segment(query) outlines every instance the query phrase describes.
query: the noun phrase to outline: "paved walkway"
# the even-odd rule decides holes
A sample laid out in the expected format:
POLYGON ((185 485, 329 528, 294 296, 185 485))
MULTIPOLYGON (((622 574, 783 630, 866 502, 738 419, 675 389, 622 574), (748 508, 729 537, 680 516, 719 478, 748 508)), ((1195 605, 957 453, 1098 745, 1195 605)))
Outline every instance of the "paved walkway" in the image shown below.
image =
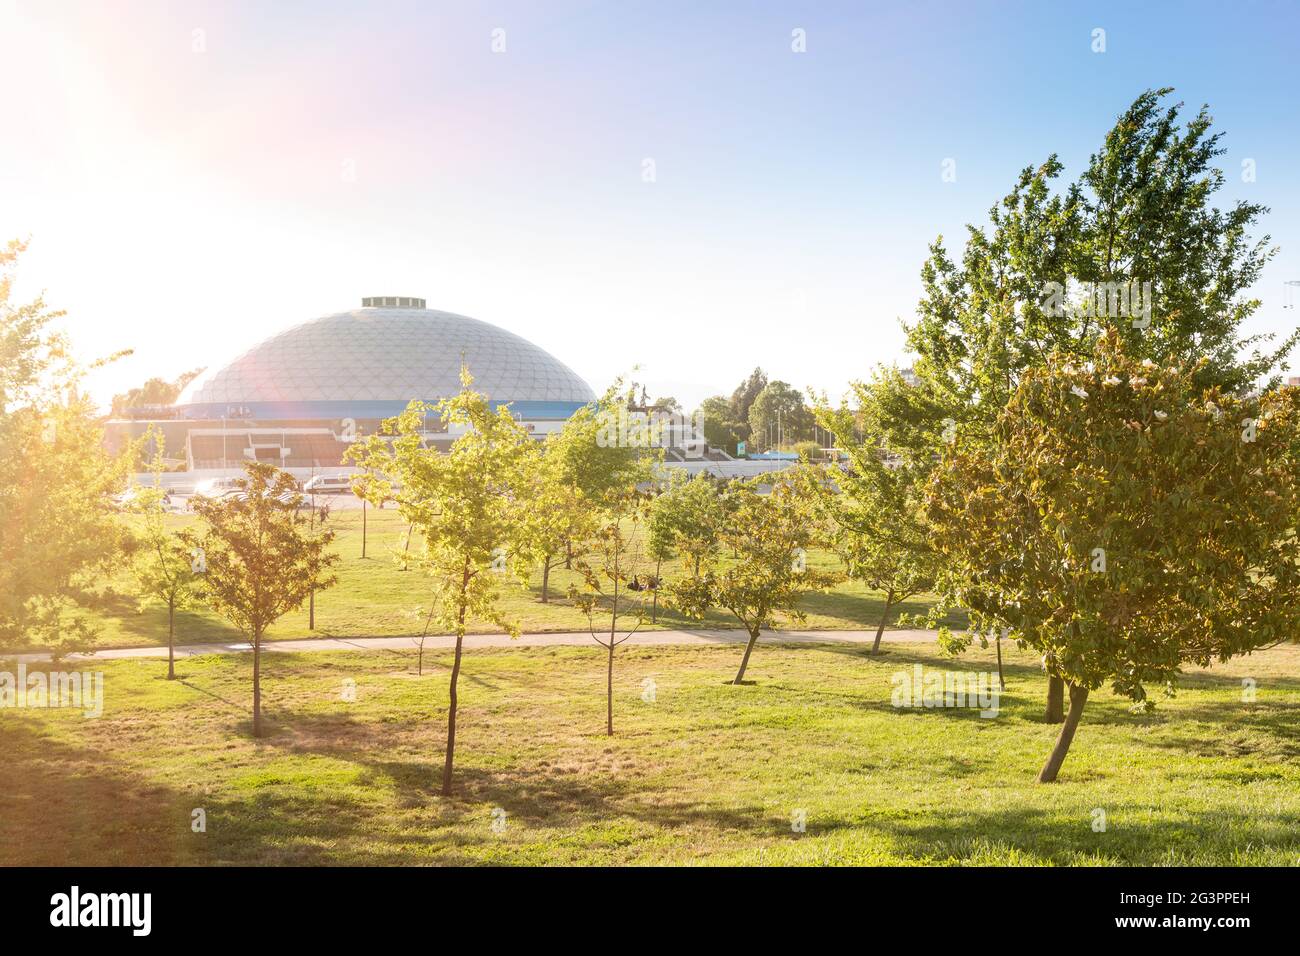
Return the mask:
MULTIPOLYGON (((263 650, 271 652, 354 651, 413 648, 417 639, 410 636, 390 637, 318 638, 272 641, 264 643, 263 650)), ((737 644, 746 641, 745 631, 736 630, 650 630, 635 634, 624 646, 737 644)), ((505 634, 467 634, 464 644, 466 649, 526 646, 596 646, 589 632, 555 632, 523 635, 515 641, 505 634)), ((762 632, 763 641, 787 643, 872 643, 875 630, 783 630, 776 632, 762 632)), ((90 655, 69 655, 70 660, 84 659, 105 660, 167 657, 167 647, 105 648, 90 655)), ((175 647, 176 658, 248 652, 252 647, 245 643, 210 643, 175 647)), ((925 643, 935 641, 935 632, 923 630, 886 630, 883 641, 887 643, 925 643)), ((454 647, 454 636, 431 636, 425 640, 425 650, 438 650, 454 647)), ((28 661, 48 661, 49 654, 34 653, 17 656, 28 661)))

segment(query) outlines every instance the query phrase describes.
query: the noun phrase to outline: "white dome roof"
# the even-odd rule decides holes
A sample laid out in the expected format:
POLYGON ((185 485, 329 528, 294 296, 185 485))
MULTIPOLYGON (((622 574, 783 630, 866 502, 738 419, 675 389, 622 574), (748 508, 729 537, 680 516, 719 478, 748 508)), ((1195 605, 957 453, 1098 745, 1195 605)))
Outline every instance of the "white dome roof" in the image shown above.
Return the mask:
POLYGON ((586 404, 596 397, 588 385, 573 371, 545 351, 511 332, 466 316, 420 308, 363 308, 310 320, 264 340, 222 368, 207 373, 188 385, 176 405, 245 405, 269 403, 436 401, 458 392, 462 357, 474 378, 474 388, 496 402, 557 402, 586 404))

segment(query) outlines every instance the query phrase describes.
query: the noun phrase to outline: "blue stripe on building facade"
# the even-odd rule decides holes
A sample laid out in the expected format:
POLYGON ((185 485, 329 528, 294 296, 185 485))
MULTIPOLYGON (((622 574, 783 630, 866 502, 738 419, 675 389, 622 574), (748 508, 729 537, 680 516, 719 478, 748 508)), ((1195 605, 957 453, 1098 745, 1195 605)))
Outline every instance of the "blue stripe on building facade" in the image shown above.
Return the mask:
MULTIPOLYGON (((370 400, 366 401, 307 401, 224 403, 200 403, 178 406, 180 417, 187 420, 202 420, 253 421, 274 419, 293 420, 361 420, 390 418, 401 414, 407 406, 407 401, 370 400)), ((529 421, 566 420, 586 404, 578 402, 522 401, 508 402, 490 401, 493 410, 505 403, 516 418, 529 421)))

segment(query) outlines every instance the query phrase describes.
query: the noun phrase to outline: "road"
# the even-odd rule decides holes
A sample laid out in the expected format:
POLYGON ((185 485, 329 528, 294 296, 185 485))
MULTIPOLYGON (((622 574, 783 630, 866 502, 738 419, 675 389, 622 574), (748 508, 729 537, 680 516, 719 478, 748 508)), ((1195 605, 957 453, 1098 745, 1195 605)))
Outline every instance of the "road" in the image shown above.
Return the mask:
MULTIPOLYGON (((390 637, 318 638, 272 641, 263 644, 263 651, 290 653, 334 651, 357 651, 414 648, 417 639, 410 636, 390 637)), ((702 630, 653 630, 634 634, 623 646, 691 646, 743 643, 747 635, 741 630, 702 630)), ((466 649, 527 646, 596 646, 589 632, 556 632, 521 635, 516 641, 506 634, 476 634, 465 636, 466 649)), ((872 643, 875 630, 784 630, 776 632, 763 632, 762 640, 785 643, 872 643)), ((69 655, 68 660, 108 660, 167 657, 167 647, 106 648, 91 655, 69 655)), ((176 658, 249 652, 252 646, 245 643, 210 643, 178 646, 175 650, 176 658)), ((935 632, 923 630, 894 630, 884 632, 885 643, 927 643, 935 640, 935 632)), ((454 636, 439 635, 426 638, 425 650, 454 648, 454 636)), ((29 662, 49 661, 49 654, 31 653, 16 656, 29 662)))

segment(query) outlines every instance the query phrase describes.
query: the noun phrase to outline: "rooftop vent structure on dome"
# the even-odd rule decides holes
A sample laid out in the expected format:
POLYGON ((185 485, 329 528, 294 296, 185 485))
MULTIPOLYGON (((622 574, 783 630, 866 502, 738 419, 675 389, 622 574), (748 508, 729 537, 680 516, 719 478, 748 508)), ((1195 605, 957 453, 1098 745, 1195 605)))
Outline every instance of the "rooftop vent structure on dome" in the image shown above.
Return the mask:
POLYGON ((426 308, 426 300, 422 298, 389 296, 382 297, 367 297, 362 299, 362 306, 366 308, 401 308, 422 309, 426 308))

